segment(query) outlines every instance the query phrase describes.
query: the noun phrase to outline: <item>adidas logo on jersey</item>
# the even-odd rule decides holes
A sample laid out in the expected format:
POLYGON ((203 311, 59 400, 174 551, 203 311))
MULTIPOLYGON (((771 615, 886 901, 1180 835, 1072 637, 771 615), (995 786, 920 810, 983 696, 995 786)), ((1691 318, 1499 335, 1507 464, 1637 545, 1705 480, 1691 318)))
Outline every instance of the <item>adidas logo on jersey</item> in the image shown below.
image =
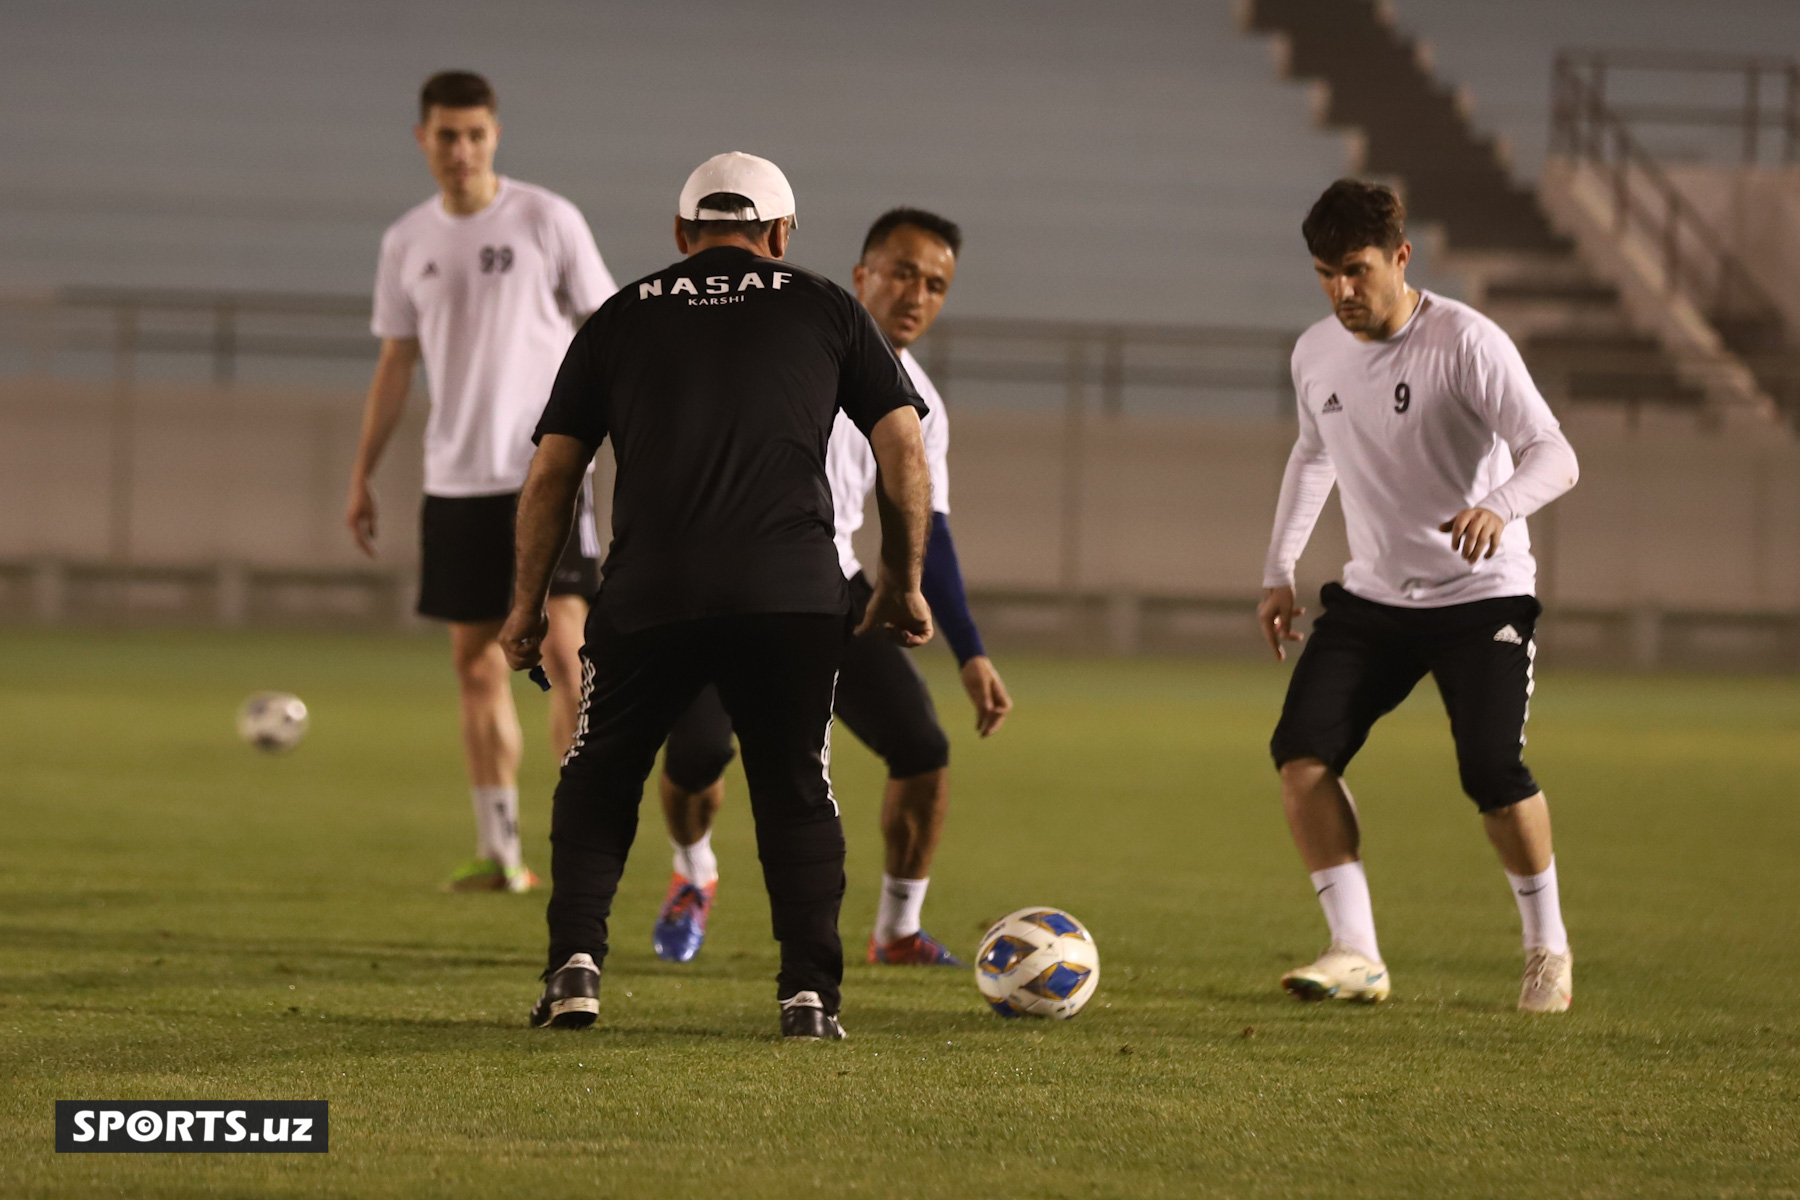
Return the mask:
POLYGON ((1342 405, 1335 393, 1332 393, 1321 409, 1321 413, 1326 414, 1340 412, 1342 411, 1342 405))
POLYGON ((421 278, 429 278, 437 276, 438 270, 435 261, 429 261, 421 273, 421 278))
POLYGON ((1522 645, 1524 640, 1510 623, 1500 629, 1494 636, 1493 641, 1498 642, 1522 645))

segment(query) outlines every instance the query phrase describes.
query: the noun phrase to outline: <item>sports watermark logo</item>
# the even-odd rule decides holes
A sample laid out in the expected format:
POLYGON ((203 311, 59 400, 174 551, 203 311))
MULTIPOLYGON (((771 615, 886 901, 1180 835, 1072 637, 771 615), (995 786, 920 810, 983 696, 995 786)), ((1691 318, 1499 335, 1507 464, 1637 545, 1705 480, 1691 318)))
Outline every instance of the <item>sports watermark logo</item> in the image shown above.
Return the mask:
POLYGON ((328 1101, 56 1101, 56 1152, 60 1153, 327 1153, 329 1132, 328 1101))

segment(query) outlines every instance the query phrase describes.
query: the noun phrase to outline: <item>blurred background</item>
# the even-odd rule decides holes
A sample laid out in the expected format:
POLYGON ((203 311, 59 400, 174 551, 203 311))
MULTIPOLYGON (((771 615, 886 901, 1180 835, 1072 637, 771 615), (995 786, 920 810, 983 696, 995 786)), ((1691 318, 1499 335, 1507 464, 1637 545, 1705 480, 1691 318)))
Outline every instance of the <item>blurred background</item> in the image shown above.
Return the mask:
MULTIPOLYGON (((1516 0, 1278 0, 1076 3, 510 3, 74 3, 8 8, 0 32, 0 621, 18 624, 409 627, 424 383, 377 479, 385 516, 380 559, 357 555, 340 519, 375 342, 366 324, 380 232, 434 189, 411 138, 419 83, 446 66, 482 71, 500 93, 503 172, 557 190, 579 204, 621 283, 670 262, 673 197, 693 164, 725 148, 773 157, 794 181, 802 223, 791 257, 846 283, 867 223, 896 203, 928 206, 963 224, 968 241, 946 314, 918 350, 953 412, 953 523, 978 614, 992 643, 1120 654, 1261 653, 1251 614, 1281 470, 1294 430, 1286 355, 1298 331, 1325 314, 1297 226, 1318 191, 1345 172, 1393 181, 1411 206, 1417 284, 1475 303, 1513 334, 1584 460, 1581 487, 1535 519, 1545 653, 1565 662, 1795 670, 1800 652, 1800 6, 1785 0, 1516 0)), ((1347 553, 1333 508, 1301 566, 1305 587, 1335 578, 1347 553)))

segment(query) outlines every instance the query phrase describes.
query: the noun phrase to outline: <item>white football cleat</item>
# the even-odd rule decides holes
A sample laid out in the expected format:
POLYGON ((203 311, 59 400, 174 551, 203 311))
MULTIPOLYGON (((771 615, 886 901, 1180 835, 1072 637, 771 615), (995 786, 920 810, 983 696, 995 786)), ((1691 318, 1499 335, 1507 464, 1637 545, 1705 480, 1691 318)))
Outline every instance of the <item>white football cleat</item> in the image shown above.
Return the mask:
POLYGON ((1301 1000, 1320 1001, 1333 998, 1364 1003, 1376 1003, 1386 999, 1390 992, 1390 978, 1385 965, 1338 943, 1333 943, 1314 963, 1287 972, 1280 980, 1282 988, 1301 1000))
POLYGON ((1543 947, 1535 947, 1528 952, 1518 1007, 1521 1012, 1555 1013, 1568 1011, 1572 1004, 1572 951, 1558 955, 1543 947))

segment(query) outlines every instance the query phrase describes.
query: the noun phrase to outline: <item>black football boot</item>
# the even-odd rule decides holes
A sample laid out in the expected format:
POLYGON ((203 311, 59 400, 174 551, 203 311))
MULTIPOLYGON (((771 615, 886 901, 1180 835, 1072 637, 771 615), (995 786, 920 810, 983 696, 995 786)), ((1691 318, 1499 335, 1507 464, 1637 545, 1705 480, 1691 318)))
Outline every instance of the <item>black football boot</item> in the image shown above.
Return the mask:
POLYGON ((535 1029, 550 1026, 568 1029, 584 1029, 595 1023, 599 1012, 598 995, 601 973, 591 956, 585 953, 576 953, 560 968, 547 975, 545 989, 530 1013, 530 1023, 535 1029))
POLYGON ((781 1001, 781 1033, 784 1040, 799 1041, 844 1040, 847 1036, 836 1016, 827 1014, 817 993, 810 991, 802 991, 789 998, 781 1001))

